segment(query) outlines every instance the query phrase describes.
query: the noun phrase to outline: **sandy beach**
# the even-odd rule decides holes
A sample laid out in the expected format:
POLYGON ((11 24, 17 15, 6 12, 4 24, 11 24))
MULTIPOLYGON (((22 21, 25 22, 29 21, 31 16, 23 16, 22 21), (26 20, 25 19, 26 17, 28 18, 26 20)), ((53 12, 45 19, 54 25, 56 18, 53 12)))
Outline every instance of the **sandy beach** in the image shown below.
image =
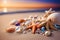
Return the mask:
POLYGON ((23 34, 15 33, 16 32, 12 33, 8 33, 4 30, 8 27, 10 27, 9 22, 14 19, 18 19, 28 17, 30 15, 36 15, 41 16, 45 13, 39 12, 34 12, 32 13, 21 13, 19 14, 15 13, 17 14, 12 14, 0 15, 0 40, 60 40, 60 31, 53 31, 53 33, 51 37, 47 37, 40 34, 33 34, 29 32, 27 34, 23 34))

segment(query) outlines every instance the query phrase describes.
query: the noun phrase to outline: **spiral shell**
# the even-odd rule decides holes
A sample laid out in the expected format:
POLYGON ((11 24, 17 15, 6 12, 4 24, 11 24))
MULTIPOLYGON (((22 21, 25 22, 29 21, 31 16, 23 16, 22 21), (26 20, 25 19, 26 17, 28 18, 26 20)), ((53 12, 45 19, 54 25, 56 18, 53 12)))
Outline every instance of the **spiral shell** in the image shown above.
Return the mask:
POLYGON ((51 20, 54 24, 56 24, 60 25, 60 13, 52 13, 52 14, 48 16, 47 20, 51 20))

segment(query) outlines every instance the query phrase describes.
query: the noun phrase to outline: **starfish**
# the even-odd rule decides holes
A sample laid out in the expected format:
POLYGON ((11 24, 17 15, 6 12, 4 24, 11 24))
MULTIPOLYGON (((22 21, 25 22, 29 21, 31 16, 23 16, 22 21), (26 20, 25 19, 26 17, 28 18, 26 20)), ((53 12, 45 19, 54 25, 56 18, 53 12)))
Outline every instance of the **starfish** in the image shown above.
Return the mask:
POLYGON ((42 25, 47 25, 43 27, 45 27, 47 31, 51 31, 51 28, 53 30, 57 30, 54 26, 52 22, 49 20, 50 21, 39 23, 41 24, 33 24, 27 27, 26 30, 31 29, 32 29, 32 32, 34 35, 37 29, 40 29, 44 26, 42 25))
POLYGON ((33 25, 29 25, 25 30, 32 29, 32 30, 33 35, 38 28, 38 26, 36 26, 40 24, 32 24, 33 25))
POLYGON ((49 15, 53 13, 52 12, 51 9, 52 11, 51 7, 43 17, 44 20, 40 20, 41 23, 39 24, 35 24, 37 23, 32 22, 32 25, 29 25, 26 29, 26 30, 31 29, 32 29, 32 33, 36 33, 34 32, 38 29, 41 29, 43 26, 47 29, 46 30, 50 31, 50 29, 55 30, 57 30, 54 26, 51 20, 49 19, 50 20, 46 20, 49 15), (44 25, 45 25, 46 26, 44 26, 44 25))
MULTIPOLYGON (((46 30, 51 31, 51 28, 52 30, 58 30, 54 26, 53 22, 50 19, 49 20, 47 20, 48 16, 51 14, 52 14, 52 11, 51 11, 52 9, 49 9, 43 17, 42 19, 40 19, 40 21, 39 21, 40 23, 36 23, 37 16, 36 17, 33 17, 33 20, 31 20, 31 23, 30 23, 31 25, 28 25, 25 30, 32 29, 32 32, 34 34, 36 32, 37 29, 41 29, 44 26, 46 28, 46 30), (45 25, 45 26, 44 25, 45 25)), ((27 21, 23 19, 18 20, 19 25, 20 24, 27 21)), ((13 24, 15 24, 15 22, 13 24)))
POLYGON ((32 29, 32 33, 35 34, 36 30, 41 28, 45 23, 46 22, 38 23, 39 22, 35 23, 33 20, 31 24, 32 25, 26 26, 28 27, 24 30, 32 29))

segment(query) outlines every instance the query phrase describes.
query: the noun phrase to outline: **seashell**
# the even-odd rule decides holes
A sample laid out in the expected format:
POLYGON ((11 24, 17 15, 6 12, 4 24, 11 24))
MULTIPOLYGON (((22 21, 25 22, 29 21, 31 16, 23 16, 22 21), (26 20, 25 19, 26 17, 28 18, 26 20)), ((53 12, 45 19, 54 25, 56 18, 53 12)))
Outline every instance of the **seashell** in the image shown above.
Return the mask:
POLYGON ((14 27, 10 27, 6 29, 6 32, 11 33, 15 32, 15 28, 14 27))
POLYGON ((51 20, 54 24, 56 24, 60 25, 60 13, 55 13, 57 12, 53 13, 52 14, 48 16, 47 20, 51 20))
POLYGON ((51 32, 49 31, 47 31, 43 34, 46 36, 51 36, 51 32))
POLYGON ((13 20, 8 24, 13 25, 18 21, 15 19, 13 20))
POLYGON ((31 22, 31 20, 29 20, 25 22, 25 25, 29 25, 31 22))
POLYGON ((33 17, 31 14, 28 19, 32 19, 33 17))
POLYGON ((19 19, 18 22, 21 23, 26 21, 23 19, 19 19))
POLYGON ((22 28, 19 26, 16 27, 16 32, 18 33, 22 33, 23 28, 22 28))

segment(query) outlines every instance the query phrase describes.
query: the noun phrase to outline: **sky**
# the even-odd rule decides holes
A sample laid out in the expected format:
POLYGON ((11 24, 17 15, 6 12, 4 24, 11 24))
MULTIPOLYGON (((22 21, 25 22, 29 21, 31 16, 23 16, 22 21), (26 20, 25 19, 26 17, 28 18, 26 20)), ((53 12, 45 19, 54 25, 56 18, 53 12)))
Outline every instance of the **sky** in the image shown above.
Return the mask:
POLYGON ((60 4, 60 0, 11 0, 17 2, 23 1, 28 2, 38 2, 49 3, 60 4))
POLYGON ((0 0, 0 4, 1 4, 0 7, 4 6, 3 7, 7 6, 12 7, 45 7, 43 6, 48 7, 54 7, 52 6, 56 7, 60 7, 60 0, 4 0, 0 0), (1 3, 2 1, 3 3, 1 3), (7 4, 6 2, 7 1, 7 4), (15 2, 15 3, 14 4, 14 2, 15 2), (5 6, 5 4, 6 4, 6 5, 5 6), (3 1, 4 1, 4 2, 3 2, 3 1))
POLYGON ((55 7, 59 7, 58 10, 60 7, 60 0, 0 0, 0 2, 6 1, 5 2, 7 1, 8 2, 6 6, 5 3, 3 4, 4 3, 0 3, 0 7, 7 7, 11 8, 9 7, 14 8, 46 8, 55 7), (9 3, 10 1, 10 5, 9 3), (12 4, 12 2, 13 2, 13 3, 12 4), (15 3, 14 4, 14 2, 15 2, 15 3), (19 3, 18 4, 18 2, 19 2, 19 3), (21 2, 22 2, 22 3, 21 4, 21 2), (35 2, 35 3, 34 4, 34 2, 35 2), (55 4, 56 4, 56 5, 55 6, 55 4))
MULTIPOLYGON (((16 2, 22 2, 20 1, 24 2, 22 1, 27 2, 38 2, 49 3, 60 4, 60 0, 6 0, 9 1, 13 2, 11 1, 16 2)), ((0 2, 2 1, 4 0, 0 0, 0 2)))

